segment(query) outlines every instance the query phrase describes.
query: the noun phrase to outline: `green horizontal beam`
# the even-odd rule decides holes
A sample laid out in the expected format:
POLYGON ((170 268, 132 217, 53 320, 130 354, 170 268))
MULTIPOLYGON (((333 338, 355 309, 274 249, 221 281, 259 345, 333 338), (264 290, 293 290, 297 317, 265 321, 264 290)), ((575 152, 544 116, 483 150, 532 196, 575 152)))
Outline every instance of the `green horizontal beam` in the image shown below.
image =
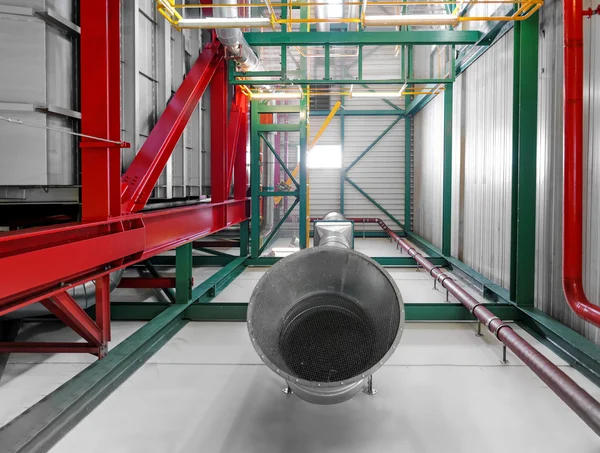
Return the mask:
POLYGON ((263 191, 259 192, 259 196, 266 197, 280 197, 278 196, 285 197, 290 196, 297 197, 299 196, 299 192, 297 190, 295 191, 263 191))
POLYGON ((272 105, 260 103, 253 104, 259 113, 300 113, 300 106, 291 104, 289 105, 272 105))
POLYGON ((301 127, 297 124, 256 124, 256 131, 261 132, 266 132, 287 131, 295 131, 299 132, 301 127))
MULTIPOLYGON (((476 321, 471 313, 462 304, 452 303, 405 303, 406 321, 425 321, 476 321)), ((189 306, 183 314, 184 319, 195 321, 246 321, 247 308, 248 304, 244 302, 236 302, 234 303, 218 303, 196 304, 189 306)), ((143 321, 168 308, 168 304, 160 303, 129 302, 125 303, 112 304, 112 320, 132 320, 143 321)), ((512 304, 500 304, 490 303, 485 305, 497 316, 505 320, 521 320, 521 311, 512 304)))
MULTIPOLYGON (((228 264, 238 257, 233 256, 229 257, 221 256, 204 256, 194 255, 192 258, 192 263, 194 267, 215 266, 224 266, 228 264)), ((150 258, 150 262, 156 266, 175 266, 175 256, 161 255, 163 256, 157 256, 150 258)))
POLYGON ((478 43, 482 34, 478 31, 459 31, 429 30, 427 31, 360 32, 321 32, 317 33, 307 32, 296 32, 292 33, 278 32, 267 33, 255 32, 244 33, 244 35, 249 45, 254 47, 267 46, 322 46, 326 44, 333 45, 414 45, 464 45, 478 43))
POLYGON ((558 321, 539 310, 532 307, 520 307, 522 315, 520 324, 523 328, 548 347, 572 366, 583 374, 600 387, 600 347, 558 321))
POLYGON ((233 72, 233 76, 238 77, 247 77, 251 75, 253 77, 281 77, 283 72, 279 71, 256 71, 254 72, 249 73, 239 72, 233 72))
POLYGON ((201 284, 192 290, 192 302, 200 300, 206 296, 213 297, 223 288, 243 271, 246 257, 235 257, 231 262, 201 284))

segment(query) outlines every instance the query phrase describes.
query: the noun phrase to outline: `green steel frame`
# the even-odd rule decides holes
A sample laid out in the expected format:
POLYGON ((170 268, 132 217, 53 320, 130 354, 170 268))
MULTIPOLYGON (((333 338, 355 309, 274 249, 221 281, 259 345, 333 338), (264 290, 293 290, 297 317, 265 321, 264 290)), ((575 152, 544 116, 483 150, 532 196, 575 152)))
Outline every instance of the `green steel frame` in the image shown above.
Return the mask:
MULTIPOLYGON (((156 256, 146 264, 151 271, 156 266, 176 266, 176 290, 171 303, 114 303, 111 308, 111 319, 148 321, 146 325, 110 351, 104 359, 93 364, 9 423, 0 429, 3 449, 8 452, 46 451, 93 409, 190 321, 245 321, 247 302, 216 303, 212 300, 248 266, 271 266, 280 259, 259 256, 273 236, 260 243, 260 197, 285 195, 296 197, 301 219, 306 218, 307 153, 306 114, 307 107, 304 99, 299 106, 270 106, 253 100, 251 107, 251 178, 252 220, 240 223, 240 257, 204 248, 205 255, 193 255, 190 243, 179 247, 175 256, 156 256), (260 151, 262 141, 268 152, 273 152, 287 174, 291 175, 264 133, 278 131, 295 131, 300 133, 300 172, 295 191, 282 193, 260 189, 260 151), (260 124, 260 113, 300 113, 299 125, 260 124), (200 285, 193 287, 192 270, 194 266, 222 266, 220 270, 200 285)), ((408 97, 405 112, 396 108, 383 111, 340 111, 342 142, 345 115, 397 115, 392 124, 351 165, 340 172, 340 210, 344 212, 344 187, 346 180, 404 230, 400 232, 427 253, 434 264, 450 268, 473 283, 489 301, 489 307, 498 317, 516 322, 594 382, 600 386, 600 348, 557 321, 533 307, 534 273, 536 136, 526 132, 534 129, 537 116, 537 60, 539 19, 536 13, 532 18, 515 26, 514 123, 511 270, 510 291, 491 281, 451 255, 450 242, 451 234, 452 90, 452 80, 445 79, 443 185, 443 216, 442 245, 440 249, 412 231, 411 219, 412 155, 410 130, 413 116, 432 99, 431 95, 408 97), (405 189, 403 225, 347 176, 349 171, 402 118, 405 122, 405 189)), ((491 43, 512 25, 492 24, 484 33, 473 31, 454 31, 350 33, 308 33, 308 25, 303 28, 304 33, 289 34, 285 32, 245 34, 252 46, 281 46, 283 56, 288 45, 359 45, 360 55, 363 45, 403 45, 402 52, 408 54, 407 65, 401 71, 412 84, 412 46, 427 44, 453 45, 476 44, 462 50, 453 66, 458 74, 475 61, 491 43)), ((406 303, 407 321, 476 321, 460 303, 406 303)), ((406 256, 373 258, 382 265, 390 267, 416 267, 416 261, 406 256)), ((301 248, 306 247, 306 223, 300 221, 301 248)), ((260 76, 288 76, 285 62, 278 73, 266 72, 260 76)), ((338 80, 327 83, 356 83, 356 81, 338 80)), ((357 231, 356 236, 378 234, 357 231)), ((303 6, 300 17, 307 17, 307 11, 303 6)), ((231 70, 230 78, 239 76, 231 70)), ((322 83, 304 80, 300 83, 322 83)), ((359 58, 359 73, 363 63, 359 58)))

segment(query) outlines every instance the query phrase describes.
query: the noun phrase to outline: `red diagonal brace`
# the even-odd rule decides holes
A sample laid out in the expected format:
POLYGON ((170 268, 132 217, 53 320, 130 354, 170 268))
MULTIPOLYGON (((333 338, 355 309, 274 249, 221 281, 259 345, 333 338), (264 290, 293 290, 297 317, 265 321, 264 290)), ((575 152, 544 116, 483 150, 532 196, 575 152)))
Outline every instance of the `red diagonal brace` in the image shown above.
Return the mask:
POLYGON ((121 180, 122 209, 123 213, 137 212, 145 206, 160 175, 182 134, 194 110, 223 58, 222 47, 217 43, 211 43, 206 46, 168 105, 121 180))
POLYGON ((69 294, 65 292, 63 292, 41 302, 51 312, 88 342, 95 345, 103 345, 101 330, 69 294))

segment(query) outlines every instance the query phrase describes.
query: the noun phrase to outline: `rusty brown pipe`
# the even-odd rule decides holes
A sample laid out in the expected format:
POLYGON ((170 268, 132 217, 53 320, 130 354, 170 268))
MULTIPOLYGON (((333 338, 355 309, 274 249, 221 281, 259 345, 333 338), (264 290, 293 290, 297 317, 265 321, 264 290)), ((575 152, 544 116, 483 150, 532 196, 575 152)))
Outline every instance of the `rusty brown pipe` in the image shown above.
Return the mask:
POLYGON ((445 272, 428 261, 411 243, 397 235, 380 219, 351 219, 357 221, 365 221, 365 223, 378 223, 391 239, 398 243, 411 257, 464 306, 504 344, 518 357, 600 437, 600 403, 530 344, 513 330, 510 326, 491 312, 483 303, 479 302, 460 286, 445 272))

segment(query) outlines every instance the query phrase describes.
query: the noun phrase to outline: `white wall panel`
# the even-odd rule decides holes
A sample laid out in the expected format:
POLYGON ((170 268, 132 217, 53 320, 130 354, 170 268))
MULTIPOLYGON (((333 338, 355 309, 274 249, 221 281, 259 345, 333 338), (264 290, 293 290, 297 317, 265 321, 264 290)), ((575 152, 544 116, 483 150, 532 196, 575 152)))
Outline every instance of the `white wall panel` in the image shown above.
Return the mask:
MULTIPOLYGON (((583 334, 596 343, 600 345, 600 330, 577 317, 570 309, 565 300, 562 289, 562 196, 563 174, 562 168, 563 150, 563 104, 562 100, 563 70, 563 33, 562 2, 549 0, 540 11, 540 72, 538 108, 538 142, 536 236, 536 306, 545 312, 583 334)), ((600 151, 600 18, 596 16, 584 20, 584 239, 583 247, 584 287, 589 300, 596 304, 600 301, 600 235, 600 161, 597 157, 600 151)))
POLYGON ((443 132, 444 116, 444 94, 437 96, 422 109, 414 118, 414 189, 413 196, 414 218, 413 230, 435 245, 441 248, 442 230, 443 158, 444 136, 443 132))
MULTIPOLYGON (((338 211, 340 206, 340 169, 314 169, 309 169, 310 193, 310 213, 311 217, 321 217, 331 211, 338 211)), ((340 117, 338 116, 332 119, 318 143, 320 145, 341 145, 340 117)), ((326 117, 320 116, 310 116, 310 133, 311 137, 310 141, 311 143, 324 122, 326 117)))
MULTIPOLYGON (((400 120, 350 171, 347 176, 374 199, 400 222, 404 222, 404 154, 405 140, 404 121, 400 120)), ((344 168, 348 166, 397 118, 385 116, 345 117, 343 158, 344 168)), ((345 202, 344 211, 347 217, 378 217, 383 219, 390 228, 397 229, 401 228, 346 181, 344 198, 345 202)), ((378 225, 369 225, 367 230, 380 231, 378 225)), ((364 227, 357 225, 357 230, 364 227)))
MULTIPOLYGON (((453 251, 457 257, 474 269, 499 284, 508 287, 510 270, 510 254, 512 134, 513 34, 511 30, 477 60, 455 83, 453 123, 453 251)), ((427 192, 436 187, 441 195, 441 159, 443 148, 439 147, 425 151, 440 158, 438 165, 425 161, 423 168, 419 168, 418 150, 422 145, 417 143, 417 125, 429 131, 429 135, 421 135, 421 143, 438 142, 443 132, 443 101, 429 105, 415 116, 415 194, 425 190, 424 195, 415 200, 415 231, 438 245, 441 240, 441 203, 439 198, 427 192), (434 140, 430 135, 435 135, 438 139, 434 140)))

